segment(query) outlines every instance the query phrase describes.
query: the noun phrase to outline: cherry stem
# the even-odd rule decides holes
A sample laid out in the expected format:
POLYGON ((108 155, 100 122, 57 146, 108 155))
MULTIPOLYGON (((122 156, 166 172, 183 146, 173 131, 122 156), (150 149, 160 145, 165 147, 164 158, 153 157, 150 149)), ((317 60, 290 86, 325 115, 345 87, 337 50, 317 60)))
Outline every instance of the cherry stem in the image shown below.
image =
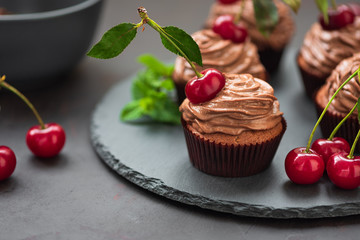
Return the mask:
POLYGON ((185 53, 177 46, 171 38, 174 38, 170 35, 160 26, 154 21, 148 17, 147 10, 143 7, 139 7, 138 10, 138 12, 142 20, 142 24, 146 24, 146 23, 150 26, 165 38, 175 47, 182 57, 184 57, 186 60, 188 62, 198 78, 204 77, 202 76, 204 75, 197 71, 195 66, 185 53))
POLYGON ((331 141, 334 137, 337 132, 344 122, 350 117, 357 107, 358 106, 358 102, 356 102, 356 103, 349 113, 344 117, 334 129, 328 139, 329 140, 331 141))
POLYGON ((335 11, 337 8, 336 0, 332 0, 331 3, 332 1, 332 7, 335 11))
POLYGON ((0 86, 1 86, 12 92, 24 101, 25 103, 32 111, 40 125, 41 129, 45 129, 45 125, 43 121, 38 112, 33 105, 22 93, 12 86, 6 82, 5 81, 6 77, 4 74, 0 79, 0 86))
POLYGON ((243 11, 245 7, 245 1, 242 1, 241 4, 240 10, 236 15, 234 19, 234 23, 235 25, 239 23, 241 19, 243 12, 243 11))
POLYGON ((360 137, 360 130, 359 130, 354 141, 349 154, 347 157, 347 158, 352 159, 353 159, 354 156, 353 155, 358 141, 360 137))
POLYGON ((305 150, 308 153, 311 146, 311 143, 315 132, 317 128, 325 114, 331 103, 338 93, 353 77, 357 75, 360 70, 360 66, 346 81, 344 81, 342 85, 338 88, 329 101, 318 119, 310 135, 307 146, 305 150))

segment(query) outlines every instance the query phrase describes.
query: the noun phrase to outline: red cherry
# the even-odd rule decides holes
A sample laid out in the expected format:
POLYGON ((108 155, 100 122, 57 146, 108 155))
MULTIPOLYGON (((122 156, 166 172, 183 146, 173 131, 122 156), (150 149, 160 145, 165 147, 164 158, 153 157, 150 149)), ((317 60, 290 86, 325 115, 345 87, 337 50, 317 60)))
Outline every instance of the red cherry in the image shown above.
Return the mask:
POLYGON ((0 146, 0 181, 4 180, 10 177, 14 171, 16 166, 16 157, 14 153, 9 147, 5 146, 0 146))
POLYGON ((290 151, 286 157, 285 162, 285 170, 287 175, 292 182, 299 184, 312 184, 318 181, 322 177, 325 167, 324 162, 321 156, 311 149, 307 153, 305 147, 300 147, 294 149, 290 151))
POLYGON ((335 153, 342 152, 349 153, 351 148, 349 144, 344 138, 336 137, 332 139, 334 140, 322 139, 318 139, 314 141, 311 147, 312 151, 313 150, 322 156, 324 160, 325 166, 326 166, 329 157, 335 153))
POLYGON ((63 147, 65 143, 65 132, 61 126, 55 123, 45 124, 45 129, 41 129, 39 125, 31 127, 28 131, 26 137, 26 141, 28 148, 32 151, 35 156, 47 158, 52 157, 56 155, 60 152, 63 147))
POLYGON ((236 2, 239 0, 218 0, 219 3, 226 4, 231 4, 236 2))
POLYGON ((186 95, 190 102, 196 104, 205 102, 210 100, 214 98, 221 90, 225 85, 225 78, 223 74, 217 70, 212 68, 210 68, 202 71, 203 76, 200 78, 194 77, 187 83, 185 87, 185 91, 186 95))
POLYGON ((330 157, 327 164, 327 172, 328 176, 333 183, 337 186, 344 189, 353 189, 357 188, 360 184, 360 156, 356 156, 352 159, 347 158, 348 154, 349 153, 345 153, 336 153, 331 156, 330 157))
POLYGON ((329 20, 328 24, 325 23, 323 15, 320 15, 319 20, 320 23, 324 30, 334 30, 339 29, 353 23, 355 19, 355 15, 353 11, 349 6, 345 5, 339 5, 336 10, 330 9, 328 11, 329 20))
POLYGON ((349 3, 347 4, 349 7, 353 12, 356 16, 360 16, 360 4, 356 3, 349 3))
POLYGON ((241 43, 245 41, 248 35, 247 29, 241 25, 240 24, 236 25, 234 22, 234 17, 230 15, 220 15, 215 21, 212 28, 214 32, 219 34, 222 38, 227 40, 231 40, 235 43, 241 43))

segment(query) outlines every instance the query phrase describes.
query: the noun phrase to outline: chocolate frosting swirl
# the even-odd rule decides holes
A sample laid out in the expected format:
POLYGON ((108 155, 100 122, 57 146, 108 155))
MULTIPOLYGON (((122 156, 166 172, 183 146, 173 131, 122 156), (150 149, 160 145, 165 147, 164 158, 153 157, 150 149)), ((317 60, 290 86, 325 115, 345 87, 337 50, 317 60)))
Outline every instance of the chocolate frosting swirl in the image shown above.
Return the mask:
POLYGON ((280 1, 275 1, 278 10, 279 20, 277 25, 269 37, 266 37, 260 33, 257 29, 256 22, 252 0, 245 0, 241 1, 238 1, 233 4, 222 4, 217 1, 212 6, 208 18, 206 22, 206 28, 210 28, 217 17, 221 15, 229 15, 236 16, 240 11, 243 1, 245 1, 244 5, 244 9, 241 17, 241 21, 247 28, 252 41, 257 47, 259 51, 264 50, 270 48, 278 51, 284 48, 291 39, 293 35, 295 29, 295 25, 293 20, 291 14, 289 7, 285 4, 280 1))
POLYGON ((300 53, 307 65, 302 67, 307 71, 310 72, 320 78, 324 78, 328 77, 341 60, 347 58, 360 51, 360 17, 357 15, 353 24, 348 25, 338 30, 327 31, 322 29, 321 25, 315 22, 305 36, 303 44, 301 48, 300 53))
MULTIPOLYGON (((354 55, 350 58, 343 60, 334 70, 330 76, 327 80, 325 85, 320 90, 317 97, 320 102, 322 106, 325 106, 333 95, 343 82, 347 80, 360 66, 360 53, 354 55)), ((352 80, 349 81, 333 100, 329 107, 329 111, 336 112, 346 115, 353 108, 357 101, 360 96, 360 88, 359 79, 356 75, 352 80)), ((357 109, 353 113, 354 116, 357 116, 357 109)))
MULTIPOLYGON (((207 68, 215 68, 221 72, 236 73, 249 73, 259 78, 264 79, 266 76, 266 71, 264 67, 260 62, 256 46, 249 41, 239 44, 234 43, 230 40, 225 40, 221 38, 222 37, 211 30, 203 30, 195 33, 192 36, 199 46, 202 55, 203 63, 203 67, 197 66, 196 67, 199 72, 207 68)), ((186 83, 196 75, 190 66, 184 58, 178 57, 175 62, 175 69, 173 75, 174 82, 181 82, 186 83)))
POLYGON ((199 104, 193 104, 186 98, 180 107, 184 120, 197 132, 201 134, 221 133, 229 135, 240 135, 243 131, 254 130, 266 130, 271 129, 278 125, 281 121, 283 113, 279 111, 279 103, 273 93, 273 89, 269 84, 262 80, 255 78, 249 74, 224 74, 226 79, 225 87, 221 90, 215 98, 207 102, 199 104))

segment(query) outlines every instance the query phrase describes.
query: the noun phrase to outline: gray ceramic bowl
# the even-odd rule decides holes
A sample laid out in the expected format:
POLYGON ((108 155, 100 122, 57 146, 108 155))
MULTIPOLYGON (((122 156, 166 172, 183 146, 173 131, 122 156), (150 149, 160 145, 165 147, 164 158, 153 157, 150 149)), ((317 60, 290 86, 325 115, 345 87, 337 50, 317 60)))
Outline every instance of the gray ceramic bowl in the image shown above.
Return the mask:
POLYGON ((30 88, 32 89, 51 84, 55 81, 59 80, 59 76, 67 73, 72 70, 85 54, 92 42, 102 6, 102 0, 0 0, 0 8, 6 9, 11 14, 0 15, 0 75, 6 74, 8 82, 19 88, 30 88))

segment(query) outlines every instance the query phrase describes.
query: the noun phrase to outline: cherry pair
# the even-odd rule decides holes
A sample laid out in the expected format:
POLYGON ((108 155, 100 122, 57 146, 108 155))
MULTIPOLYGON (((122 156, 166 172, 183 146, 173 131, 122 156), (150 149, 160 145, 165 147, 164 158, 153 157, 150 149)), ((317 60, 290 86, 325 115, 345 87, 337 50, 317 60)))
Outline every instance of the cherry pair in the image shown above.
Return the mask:
POLYGON ((346 4, 340 5, 335 9, 329 9, 328 12, 328 20, 327 24, 323 15, 320 15, 319 20, 320 23, 323 29, 328 30, 333 30, 340 29, 354 22, 356 16, 360 16, 360 5, 356 3, 352 3, 350 4, 344 5, 346 4))
POLYGON ((344 189, 352 189, 357 188, 360 184, 360 157, 356 156, 349 157, 350 147, 349 143, 343 138, 336 137, 331 140, 325 139, 317 139, 312 145, 308 152, 305 147, 300 148, 296 148, 289 152, 285 160, 285 171, 288 176, 294 183, 301 184, 313 184, 320 180, 326 168, 329 179, 337 186, 344 189))

